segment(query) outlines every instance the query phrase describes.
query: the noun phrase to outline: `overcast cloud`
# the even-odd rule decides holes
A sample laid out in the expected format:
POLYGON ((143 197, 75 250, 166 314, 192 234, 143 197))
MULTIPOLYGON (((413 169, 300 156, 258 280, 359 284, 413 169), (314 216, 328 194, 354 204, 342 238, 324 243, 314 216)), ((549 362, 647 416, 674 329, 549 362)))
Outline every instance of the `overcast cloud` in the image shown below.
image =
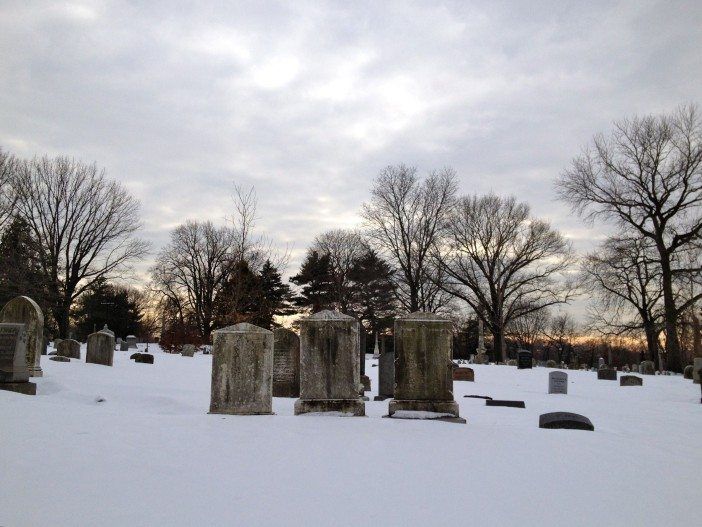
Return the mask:
POLYGON ((0 2, 0 145, 18 155, 65 154, 102 165, 110 176, 123 182, 143 203, 144 236, 158 249, 166 242, 169 230, 188 218, 221 221, 230 213, 233 182, 254 185, 259 195, 260 228, 281 244, 294 245, 290 271, 295 271, 312 237, 326 229, 359 225, 358 211, 379 168, 401 162, 417 166, 423 172, 449 165, 458 171, 462 193, 513 193, 573 239, 577 249, 588 249, 604 230, 586 226, 555 200, 552 181, 594 133, 608 130, 612 120, 634 114, 670 111, 681 102, 702 102, 702 2, 328 2, 0 2))

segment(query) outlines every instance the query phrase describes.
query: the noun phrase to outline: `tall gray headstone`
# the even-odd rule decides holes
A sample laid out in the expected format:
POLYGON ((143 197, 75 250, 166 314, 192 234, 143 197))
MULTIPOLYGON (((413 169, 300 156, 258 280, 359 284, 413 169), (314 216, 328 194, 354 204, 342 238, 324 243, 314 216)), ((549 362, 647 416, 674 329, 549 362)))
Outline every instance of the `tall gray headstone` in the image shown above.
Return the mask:
POLYGON ((195 352, 196 348, 193 344, 184 344, 181 350, 181 356, 186 357, 194 357, 195 352))
POLYGON ((380 401, 385 400, 394 396, 395 355, 394 352, 386 352, 381 354, 378 360, 378 374, 379 378, 378 389, 378 395, 373 400, 380 401))
POLYGON ((566 372, 559 371, 549 372, 549 394, 567 394, 568 382, 568 376, 566 372))
POLYGON ((359 397, 360 372, 359 339, 359 325, 357 320, 352 317, 336 312, 324 310, 300 321, 300 397, 295 403, 295 414, 316 413, 331 413, 342 416, 365 416, 365 404, 359 397))
POLYGON ((25 324, 26 328, 26 360, 30 377, 41 377, 43 374, 40 364, 40 359, 42 352, 43 341, 44 318, 43 314, 37 303, 27 296, 18 296, 11 300, 4 306, 0 312, 0 322, 7 323, 16 323, 25 324))
POLYGON ((11 391, 31 395, 36 395, 36 384, 29 382, 29 373, 26 362, 26 354, 27 336, 25 324, 9 323, 0 323, 0 390, 11 391))
POLYGON ((137 337, 133 335, 128 335, 125 340, 127 344, 128 349, 134 349, 138 348, 137 343, 137 337))
POLYGON ((300 340, 296 333, 286 328, 277 328, 273 331, 274 339, 273 386, 273 397, 299 397, 300 393, 300 340))
POLYGON ((87 342, 86 359, 86 363, 98 364, 112 367, 115 347, 115 342, 114 333, 104 329, 88 336, 87 342))
POLYGON ((63 339, 59 344, 57 350, 57 355, 66 357, 71 358, 80 359, 80 351, 81 345, 78 341, 71 339, 63 339))
POLYGON ((451 359, 453 338, 451 321, 432 313, 413 313, 395 320, 394 328, 395 342, 395 383, 394 398, 389 404, 389 417, 410 418, 432 418, 451 418, 465 422, 460 419, 458 406, 453 397, 453 363, 451 359))
POLYGON ((273 351, 273 332, 248 323, 241 323, 213 332, 213 350, 210 414, 259 415, 272 413, 273 351))

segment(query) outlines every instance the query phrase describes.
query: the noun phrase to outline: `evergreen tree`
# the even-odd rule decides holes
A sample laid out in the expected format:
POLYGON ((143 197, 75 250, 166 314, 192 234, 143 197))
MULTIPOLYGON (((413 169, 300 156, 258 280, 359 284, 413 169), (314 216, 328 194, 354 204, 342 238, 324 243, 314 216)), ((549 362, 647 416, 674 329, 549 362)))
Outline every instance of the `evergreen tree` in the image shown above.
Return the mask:
POLYGON ((216 319, 219 326, 226 326, 244 322, 255 323, 263 300, 260 277, 251 270, 248 263, 244 260, 238 260, 229 274, 226 284, 215 300, 215 307, 216 319))
POLYGON ((301 288, 301 293, 294 298, 294 302, 297 306, 310 308, 313 313, 324 309, 328 309, 332 306, 333 300, 333 279, 331 271, 330 259, 327 254, 321 254, 317 251, 312 250, 308 252, 307 256, 300 269, 298 274, 290 278, 290 281, 301 288))
POLYGON ((361 321, 366 321, 373 336, 391 326, 394 315, 397 307, 396 303, 395 286, 393 280, 394 271, 387 262, 380 258, 374 250, 370 249, 356 259, 350 273, 353 292, 353 309, 361 321))
POLYGON ((130 297, 128 288, 119 287, 109 284, 106 280, 101 278, 94 283, 79 299, 73 313, 76 328, 77 338, 84 340, 89 334, 101 329, 106 325, 118 336, 136 335, 140 334, 140 323, 142 316, 141 307, 130 297))
POLYGON ((52 329, 55 324, 50 318, 50 304, 44 278, 39 261, 39 255, 36 249, 36 241, 32 238, 27 223, 20 218, 15 217, 10 223, 0 238, 0 307, 13 298, 22 295, 32 298, 40 307, 45 316, 45 323, 48 328, 52 329))
POLYGON ((259 274, 259 278, 262 300, 259 314, 257 318, 257 324, 264 328, 271 329, 279 324, 275 323, 274 317, 292 314, 291 303, 293 297, 290 286, 283 283, 281 275, 277 268, 272 264, 270 260, 266 260, 259 274))

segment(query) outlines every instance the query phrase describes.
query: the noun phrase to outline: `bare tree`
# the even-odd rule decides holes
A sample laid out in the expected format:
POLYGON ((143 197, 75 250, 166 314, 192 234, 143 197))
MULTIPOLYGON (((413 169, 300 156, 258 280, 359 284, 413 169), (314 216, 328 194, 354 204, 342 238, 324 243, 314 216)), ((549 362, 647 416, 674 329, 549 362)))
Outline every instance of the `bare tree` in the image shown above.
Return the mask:
POLYGON ((660 302, 663 295, 661 273, 657 260, 657 252, 649 239, 626 236, 618 236, 607 239, 597 250, 586 256, 581 266, 584 283, 593 295, 593 305, 590 311, 590 327, 605 335, 623 336, 644 333, 646 339, 649 357, 659 366, 659 338, 663 325, 663 310, 660 302))
POLYGON ((12 180, 15 174, 17 166, 17 159, 0 148, 0 232, 4 230, 6 224, 10 221, 13 214, 16 201, 16 195, 13 189, 12 180))
POLYGON ((343 313, 348 313, 353 300, 353 293, 350 275, 356 261, 365 253, 367 246, 359 233, 353 230, 334 229, 317 236, 314 241, 312 248, 322 254, 328 255, 331 269, 333 296, 332 300, 337 305, 337 309, 343 313))
POLYGON ((140 227, 139 215, 140 205, 118 182, 107 179, 104 172, 94 164, 88 164, 64 157, 44 157, 18 163, 13 186, 16 197, 16 211, 28 224, 38 244, 42 269, 50 295, 53 313, 61 336, 67 336, 70 312, 74 300, 97 280, 117 278, 130 269, 128 264, 143 257, 149 246, 134 236, 140 227))
POLYGON ((514 197, 503 198, 493 194, 480 197, 476 196, 461 198, 452 209, 444 225, 444 238, 434 254, 447 279, 443 287, 454 296, 467 302, 482 319, 493 335, 496 360, 506 360, 505 331, 512 321, 536 311, 567 302, 575 292, 575 285, 563 276, 573 262, 572 249, 567 241, 545 221, 531 217, 527 203, 518 203, 514 197))
POLYGON ((518 318, 512 320, 507 328, 507 335, 516 341, 521 348, 527 349, 534 351, 536 345, 543 336, 547 328, 550 321, 550 314, 547 308, 527 313, 518 318))
POLYGON ((169 244, 161 250, 157 257, 155 265, 151 268, 152 286, 167 302, 168 306, 176 312, 181 324, 185 324, 186 319, 192 319, 200 336, 204 341, 208 341, 211 332, 215 327, 215 310, 217 298, 232 270, 236 247, 237 236, 229 227, 216 227, 210 222, 188 221, 172 231, 169 244))
POLYGON ((398 280, 397 295, 402 306, 409 311, 436 311, 445 299, 434 285, 443 277, 432 264, 430 250, 437 240, 441 223, 453 202, 457 187, 455 172, 449 168, 436 172, 432 172, 421 182, 416 168, 401 165, 387 167, 380 172, 372 188, 370 201, 363 205, 362 214, 369 228, 368 234, 372 243, 378 251, 385 255, 398 270, 395 276, 398 280))
MULTIPOLYGON (((702 228, 702 129, 696 105, 681 106, 671 115, 638 117, 617 122, 610 136, 597 135, 583 154, 573 160, 571 167, 563 172, 557 182, 557 189, 562 199, 571 204, 574 210, 590 219, 601 217, 614 220, 617 224, 634 230, 653 243, 657 251, 662 274, 667 359, 670 370, 681 371, 682 366, 680 344, 676 328, 678 313, 681 306, 677 306, 674 284, 677 275, 688 273, 699 273, 700 269, 679 268, 675 266, 676 254, 689 244, 698 242, 702 228)), ((694 303, 700 296, 687 300, 694 303)))
POLYGON ((549 323, 544 330, 543 334, 547 343, 555 352, 557 362, 569 362, 572 358, 573 344, 577 335, 577 326, 572 316, 567 313, 561 313, 551 318, 549 323))

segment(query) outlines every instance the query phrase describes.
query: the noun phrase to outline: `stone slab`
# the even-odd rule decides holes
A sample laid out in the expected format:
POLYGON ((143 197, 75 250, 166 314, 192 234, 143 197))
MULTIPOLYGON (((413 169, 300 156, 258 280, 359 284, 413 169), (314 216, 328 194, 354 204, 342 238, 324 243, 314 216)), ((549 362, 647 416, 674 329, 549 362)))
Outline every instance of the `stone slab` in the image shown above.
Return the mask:
POLYGON ((539 416, 539 428, 550 429, 573 429, 594 431, 594 426, 588 418, 579 414, 567 412, 550 412, 539 416))
POLYGON ((0 383, 0 390, 13 392, 28 395, 36 395, 36 383, 31 382, 27 381, 28 382, 6 383, 0 383))
POLYGON ((363 401, 358 399, 299 399, 295 401, 294 410, 295 415, 312 414, 324 414, 340 416, 355 416, 360 417, 365 416, 365 405, 363 401))
POLYGON ((492 399, 490 400, 486 400, 486 406, 502 407, 525 408, 525 401, 503 400, 498 400, 492 399))
POLYGON ((604 367, 597 370, 597 376, 598 380, 602 380, 617 381, 617 371, 615 370, 604 367))
POLYGON ((568 390, 568 374, 565 372, 559 371, 549 372, 549 385, 548 394, 567 394, 568 390))
POLYGON ((458 367, 453 369, 453 381, 463 381, 474 382, 474 371, 472 368, 464 367, 458 367))
POLYGON ((620 377, 620 386, 643 386, 643 378, 632 375, 624 375, 620 377))
POLYGON ((0 322, 9 323, 18 323, 25 324, 26 328, 26 364, 30 377, 41 377, 43 374, 40 364, 40 358, 42 354, 42 348, 44 344, 43 332, 44 326, 44 315, 36 302, 27 296, 18 296, 9 301, 0 312, 0 322))
POLYGON ((276 328, 273 332, 274 341, 273 360, 273 397, 299 397, 300 391, 300 340, 296 333, 286 328, 276 328))

